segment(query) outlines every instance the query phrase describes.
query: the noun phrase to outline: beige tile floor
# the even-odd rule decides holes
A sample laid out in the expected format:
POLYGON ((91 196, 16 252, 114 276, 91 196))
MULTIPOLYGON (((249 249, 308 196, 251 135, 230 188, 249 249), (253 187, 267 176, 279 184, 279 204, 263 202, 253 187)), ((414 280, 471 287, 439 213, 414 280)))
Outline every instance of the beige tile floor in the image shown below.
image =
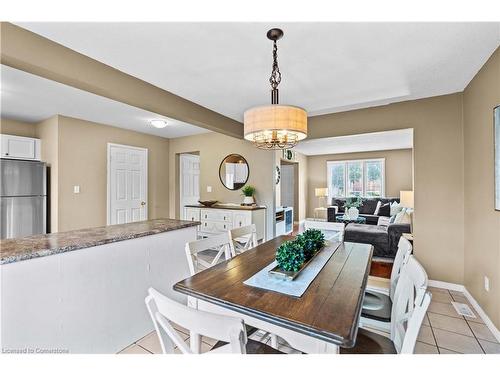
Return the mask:
POLYGON ((457 354, 461 353, 470 354, 500 354, 500 344, 467 300, 463 293, 436 288, 428 287, 432 294, 432 300, 418 337, 415 353, 420 354, 457 354), (470 318, 459 315, 451 303, 454 301, 468 304, 470 308, 474 311, 476 318, 470 318))
MULTIPOLYGON (((418 337, 415 349, 416 354, 500 354, 500 344, 462 293, 437 288, 429 287, 433 297, 418 337), (459 315, 451 304, 453 301, 467 303, 475 314, 477 318, 470 318, 459 315)), ((160 344, 155 332, 152 332, 123 350, 118 354, 161 354, 160 344)), ((202 352, 207 352, 211 350, 216 341, 206 337, 202 337, 202 352)), ((269 343, 270 337, 260 330, 249 337, 265 343, 269 343)), ((278 350, 292 354, 301 353, 291 348, 286 342, 280 340, 278 350)), ((183 328, 176 326, 176 329, 189 346, 189 333, 183 328)), ((176 347, 176 353, 181 353, 176 347)), ((380 287, 384 287, 381 282, 380 287)))

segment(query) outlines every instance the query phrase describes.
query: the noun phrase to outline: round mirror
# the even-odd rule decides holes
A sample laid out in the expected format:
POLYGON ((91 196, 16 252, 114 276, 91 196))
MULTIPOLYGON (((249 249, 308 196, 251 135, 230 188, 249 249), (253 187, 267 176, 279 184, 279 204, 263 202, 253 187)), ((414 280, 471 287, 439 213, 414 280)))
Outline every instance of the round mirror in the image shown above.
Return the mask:
POLYGON ((219 172, 219 176, 222 183, 227 189, 232 190, 237 190, 242 188, 246 183, 248 179, 249 175, 249 169, 248 164, 245 158, 238 154, 230 154, 223 159, 220 165, 219 172))

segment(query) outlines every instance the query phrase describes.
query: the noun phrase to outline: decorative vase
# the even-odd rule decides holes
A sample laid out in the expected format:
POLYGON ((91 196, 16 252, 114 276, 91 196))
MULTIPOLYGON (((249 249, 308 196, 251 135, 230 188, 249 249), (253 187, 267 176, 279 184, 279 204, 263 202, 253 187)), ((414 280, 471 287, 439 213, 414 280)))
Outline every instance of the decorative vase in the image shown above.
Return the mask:
POLYGON ((245 196, 243 202, 244 204, 249 205, 254 204, 254 200, 253 196, 245 196))
POLYGON ((352 220, 356 220, 357 219, 359 215, 359 211, 358 208, 354 207, 350 207, 347 211, 347 215, 348 219, 352 220))

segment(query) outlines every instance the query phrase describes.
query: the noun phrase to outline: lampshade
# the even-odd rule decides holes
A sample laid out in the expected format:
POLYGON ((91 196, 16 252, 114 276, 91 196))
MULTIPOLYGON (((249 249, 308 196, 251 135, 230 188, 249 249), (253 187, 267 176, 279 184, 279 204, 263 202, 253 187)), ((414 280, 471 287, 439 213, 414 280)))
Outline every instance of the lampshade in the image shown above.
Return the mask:
POLYGON ((402 207, 409 208, 414 208, 414 192, 412 191, 400 191, 400 204, 402 207))
POLYGON ((244 113, 244 138, 255 143, 258 148, 275 149, 284 149, 294 147, 298 141, 307 138, 307 112, 303 109, 299 107, 275 104, 251 108, 244 113))
POLYGON ((315 196, 318 197, 327 197, 328 195, 328 188, 315 188, 315 196))

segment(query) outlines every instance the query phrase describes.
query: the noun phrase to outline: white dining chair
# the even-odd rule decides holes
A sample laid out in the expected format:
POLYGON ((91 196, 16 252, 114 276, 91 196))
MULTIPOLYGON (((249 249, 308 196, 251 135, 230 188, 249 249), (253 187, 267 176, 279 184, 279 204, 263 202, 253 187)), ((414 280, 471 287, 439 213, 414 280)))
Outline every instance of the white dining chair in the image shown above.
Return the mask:
POLYGON ((411 255, 409 260, 403 267, 394 294, 391 317, 390 330, 390 338, 378 334, 363 328, 359 328, 355 346, 352 348, 341 348, 339 353, 344 354, 408 354, 413 353, 416 342, 423 320, 432 297, 430 293, 426 291, 427 279, 427 275, 425 271, 418 261, 411 255))
POLYGON ((246 226, 229 230, 230 247, 232 256, 242 253, 258 245, 257 239, 256 224, 252 224, 247 226, 246 226))
POLYGON ((160 342, 163 354, 173 354, 176 346, 182 354, 200 354, 201 335, 220 341, 209 353, 269 354, 280 354, 282 353, 262 343, 248 339, 244 323, 242 319, 197 310, 184 305, 170 299, 153 288, 149 288, 145 302, 160 342), (186 343, 170 323, 174 323, 190 331, 190 347, 186 343))
POLYGON ((202 239, 186 243, 185 248, 186 255, 191 276, 203 270, 211 267, 217 264, 223 255, 226 260, 232 258, 230 240, 228 232, 224 232, 222 233, 202 239), (213 253, 217 253, 213 257, 206 253, 213 253))
POLYGON ((393 299, 395 291, 400 275, 403 266, 407 263, 412 251, 412 246, 409 241, 401 237, 398 244, 398 250, 395 257, 391 274, 389 288, 385 290, 379 288, 375 289, 367 287, 364 298, 361 321, 360 322, 361 326, 374 328, 386 332, 390 332, 390 324, 393 299))
MULTIPOLYGON (((254 247, 258 245, 256 229, 255 223, 250 225, 233 229, 228 231, 230 241, 231 251, 231 255, 235 256, 249 250, 254 247)), ((273 348, 277 349, 278 345, 278 336, 272 333, 266 333, 270 338, 270 343, 273 348)), ((253 329, 252 326, 248 328, 253 329)))

